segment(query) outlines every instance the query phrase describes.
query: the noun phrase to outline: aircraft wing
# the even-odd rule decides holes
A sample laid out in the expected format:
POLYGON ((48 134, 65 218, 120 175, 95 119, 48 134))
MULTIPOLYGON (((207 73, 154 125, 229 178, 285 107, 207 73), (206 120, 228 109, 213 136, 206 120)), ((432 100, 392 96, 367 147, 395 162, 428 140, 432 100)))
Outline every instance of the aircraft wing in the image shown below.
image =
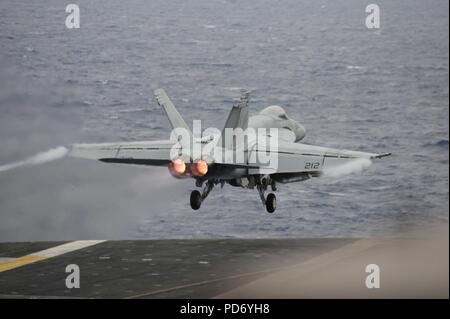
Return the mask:
POLYGON ((258 144, 253 150, 250 158, 257 162, 251 166, 258 166, 258 168, 249 169, 249 174, 273 174, 288 178, 289 177, 304 177, 319 176, 325 171, 334 167, 340 166, 356 160, 364 160, 368 161, 391 155, 388 153, 384 153, 380 154, 330 148, 290 142, 280 142, 276 150, 268 152, 258 148, 258 144), (265 159, 264 163, 260 158, 265 159))
POLYGON ((73 157, 97 160, 110 163, 132 164, 139 165, 149 165, 162 166, 170 163, 170 154, 171 148, 177 143, 169 140, 163 140, 159 141, 137 142, 86 144, 71 144, 68 155, 73 157))

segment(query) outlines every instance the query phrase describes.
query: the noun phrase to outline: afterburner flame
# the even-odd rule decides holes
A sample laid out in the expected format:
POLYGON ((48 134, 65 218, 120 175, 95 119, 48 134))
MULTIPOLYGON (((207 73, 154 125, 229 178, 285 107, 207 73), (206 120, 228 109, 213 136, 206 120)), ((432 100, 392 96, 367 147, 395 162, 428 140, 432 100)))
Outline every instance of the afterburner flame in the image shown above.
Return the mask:
POLYGON ((180 159, 175 159, 177 160, 173 160, 169 165, 169 170, 173 176, 180 176, 184 174, 186 171, 186 165, 184 161, 180 159))
POLYGON ((206 161, 202 160, 197 160, 192 166, 192 173, 197 176, 203 176, 207 174, 208 170, 208 165, 206 161))

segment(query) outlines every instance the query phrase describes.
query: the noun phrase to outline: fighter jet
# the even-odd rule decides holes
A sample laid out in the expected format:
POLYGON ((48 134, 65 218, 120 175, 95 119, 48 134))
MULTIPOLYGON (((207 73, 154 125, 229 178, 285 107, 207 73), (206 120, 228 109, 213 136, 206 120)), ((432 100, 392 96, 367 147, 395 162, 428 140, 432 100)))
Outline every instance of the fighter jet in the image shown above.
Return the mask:
POLYGON ((69 156, 98 160, 103 162, 136 165, 166 166, 174 178, 194 178, 196 186, 202 189, 192 191, 190 197, 190 207, 197 211, 215 186, 228 184, 232 186, 247 189, 256 189, 268 213, 273 213, 278 204, 274 193, 277 189, 277 184, 304 181, 311 178, 321 176, 328 169, 345 165, 353 161, 362 159, 368 161, 390 155, 390 153, 379 154, 329 148, 301 143, 306 134, 305 128, 299 123, 288 116, 282 107, 273 105, 267 107, 257 114, 249 117, 248 106, 250 92, 245 92, 231 110, 222 131, 191 130, 173 104, 163 89, 156 89, 154 94, 158 103, 164 110, 173 129, 170 138, 166 140, 91 144, 74 144, 70 146, 69 156), (265 196, 269 188, 273 191, 265 196))

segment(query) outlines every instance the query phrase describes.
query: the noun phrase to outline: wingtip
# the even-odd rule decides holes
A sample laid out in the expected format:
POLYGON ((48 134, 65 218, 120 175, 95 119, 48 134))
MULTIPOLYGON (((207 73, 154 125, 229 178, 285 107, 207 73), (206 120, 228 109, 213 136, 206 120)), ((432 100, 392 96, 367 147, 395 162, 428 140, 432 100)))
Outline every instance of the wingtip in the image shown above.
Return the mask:
POLYGON ((388 153, 384 153, 378 154, 372 158, 376 159, 379 159, 385 157, 390 156, 393 154, 389 152, 388 153))

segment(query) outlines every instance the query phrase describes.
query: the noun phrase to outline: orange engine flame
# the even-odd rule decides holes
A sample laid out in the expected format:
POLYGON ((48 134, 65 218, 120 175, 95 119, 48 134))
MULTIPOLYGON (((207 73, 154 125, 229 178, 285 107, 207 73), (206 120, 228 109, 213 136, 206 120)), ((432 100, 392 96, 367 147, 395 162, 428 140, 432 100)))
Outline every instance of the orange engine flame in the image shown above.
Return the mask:
POLYGON ((197 160, 192 166, 192 173, 197 176, 203 176, 207 174, 208 172, 208 165, 206 161, 202 160, 197 160))
POLYGON ((175 176, 179 176, 183 175, 186 171, 186 165, 184 161, 180 159, 176 159, 169 164, 169 170, 171 174, 175 176))

